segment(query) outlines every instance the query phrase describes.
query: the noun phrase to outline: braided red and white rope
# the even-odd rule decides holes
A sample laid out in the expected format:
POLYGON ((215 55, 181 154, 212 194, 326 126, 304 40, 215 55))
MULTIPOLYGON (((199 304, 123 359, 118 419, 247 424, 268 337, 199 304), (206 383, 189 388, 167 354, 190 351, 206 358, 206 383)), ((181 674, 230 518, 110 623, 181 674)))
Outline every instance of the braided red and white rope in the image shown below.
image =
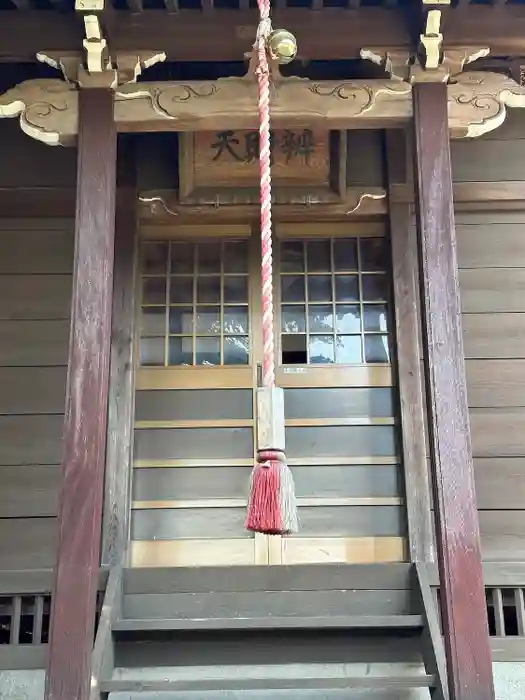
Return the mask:
POLYGON ((257 54, 258 60, 256 70, 259 95, 259 144, 261 223, 262 275, 262 320, 263 342, 263 364, 262 381, 264 387, 275 387, 274 333, 273 314, 272 202, 271 183, 270 105, 270 74, 267 51, 267 41, 272 30, 270 16, 270 0, 258 0, 260 19, 257 37, 257 54))

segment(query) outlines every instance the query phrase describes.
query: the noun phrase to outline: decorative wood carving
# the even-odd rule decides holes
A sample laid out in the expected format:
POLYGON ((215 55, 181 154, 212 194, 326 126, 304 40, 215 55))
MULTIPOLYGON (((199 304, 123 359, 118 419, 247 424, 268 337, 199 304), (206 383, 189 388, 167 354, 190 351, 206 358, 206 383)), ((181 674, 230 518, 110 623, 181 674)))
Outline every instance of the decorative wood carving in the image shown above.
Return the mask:
POLYGON ((507 107, 525 108, 525 88, 521 86, 511 78, 503 74, 486 72, 473 72, 462 73, 456 82, 451 82, 448 86, 448 111, 449 127, 459 137, 466 137, 473 138, 478 137, 499 127, 505 120, 507 112, 507 107))
MULTIPOLYGON (((231 129, 254 129, 258 126, 257 89, 253 82, 244 78, 228 78, 215 81, 178 83, 162 82, 125 85, 115 91, 115 121, 119 132, 158 131, 211 131, 231 129)), ((287 78, 274 85, 272 100, 272 115, 274 128, 302 128, 339 130, 401 125, 412 119, 411 84, 389 80, 321 81, 317 82, 295 78, 287 78)), ((60 80, 40 80, 25 81, 0 96, 0 117, 20 117, 21 128, 32 137, 51 145, 74 143, 78 129, 78 95, 76 87, 60 80)), ((475 137, 497 128, 504 121, 507 107, 525 107, 525 88, 505 75, 481 71, 461 74, 448 86, 449 122, 452 137, 475 137)))
MULTIPOLYGON (((178 222, 185 221, 209 222, 246 220, 258 216, 260 209, 258 204, 238 204, 234 205, 223 203, 196 205, 181 204, 177 191, 158 190, 143 192, 139 197, 139 216, 141 220, 148 220, 158 222, 169 221, 176 216, 178 222)), ((303 220, 308 206, 315 206, 316 220, 330 220, 353 215, 360 216, 381 215, 387 212, 386 204, 387 194, 385 189, 369 187, 370 188, 348 188, 339 202, 319 203, 308 202, 296 204, 275 204, 272 215, 277 222, 303 220)))

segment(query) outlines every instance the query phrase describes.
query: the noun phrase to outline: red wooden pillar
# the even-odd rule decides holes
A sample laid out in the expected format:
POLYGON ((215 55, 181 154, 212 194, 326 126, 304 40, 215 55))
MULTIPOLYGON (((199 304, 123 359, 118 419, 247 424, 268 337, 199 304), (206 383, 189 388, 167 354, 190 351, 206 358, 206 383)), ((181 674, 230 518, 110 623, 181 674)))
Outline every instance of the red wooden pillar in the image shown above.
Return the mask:
POLYGON ((434 503, 437 552, 450 700, 494 700, 494 690, 480 546, 479 525, 475 494, 461 321, 447 106, 447 88, 445 83, 422 83, 413 85, 417 203, 417 218, 425 377, 429 426, 429 442, 434 503))
POLYGON ((113 277, 116 172, 116 131, 113 118, 113 91, 91 87, 79 91, 79 125, 74 274, 64 438, 64 455, 58 521, 59 533, 45 700, 89 700, 91 654, 93 645, 100 549, 104 478, 113 277))

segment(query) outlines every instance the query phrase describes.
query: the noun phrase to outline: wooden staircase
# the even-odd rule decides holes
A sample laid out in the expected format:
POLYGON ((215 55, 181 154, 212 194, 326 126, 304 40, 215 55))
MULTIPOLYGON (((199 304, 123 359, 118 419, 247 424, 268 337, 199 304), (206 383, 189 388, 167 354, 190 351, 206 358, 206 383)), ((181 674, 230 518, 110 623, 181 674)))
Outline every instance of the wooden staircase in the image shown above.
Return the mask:
POLYGON ((320 566, 142 569, 114 569, 110 574, 93 653, 92 700, 109 697, 113 700, 353 700, 407 700, 411 698, 447 699, 444 654, 436 611, 424 566, 405 564, 320 566))

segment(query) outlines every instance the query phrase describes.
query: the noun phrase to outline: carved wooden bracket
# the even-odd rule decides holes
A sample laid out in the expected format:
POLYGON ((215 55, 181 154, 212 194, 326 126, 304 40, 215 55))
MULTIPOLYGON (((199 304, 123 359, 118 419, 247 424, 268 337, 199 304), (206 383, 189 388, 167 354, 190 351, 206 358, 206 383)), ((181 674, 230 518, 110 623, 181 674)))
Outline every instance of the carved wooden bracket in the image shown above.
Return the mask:
POLYGON ((41 52, 37 54, 37 60, 50 66, 61 72, 67 82, 72 83, 80 87, 109 87, 113 89, 126 84, 135 83, 137 79, 144 71, 156 64, 166 60, 166 53, 153 50, 130 53, 117 52, 111 56, 108 55, 105 70, 101 73, 90 73, 84 66, 82 52, 64 54, 57 52, 41 52))
POLYGON ((129 53, 119 52, 111 53, 103 32, 102 14, 106 0, 76 0, 75 9, 82 17, 85 33, 83 44, 84 50, 65 54, 61 52, 45 51, 37 53, 37 60, 59 70, 67 82, 73 83, 80 88, 94 88, 101 87, 114 89, 125 84, 135 82, 145 69, 166 60, 166 53, 154 50, 129 53))
MULTIPOLYGON (((165 82, 129 84, 115 90, 115 121, 119 132, 158 131, 181 131, 253 129, 258 126, 257 85, 243 78, 228 78, 215 81, 176 83, 165 82)), ((411 84, 399 81, 385 80, 314 81, 286 77, 273 86, 272 105, 272 121, 275 128, 289 128, 307 125, 312 129, 339 130, 377 127, 382 125, 401 126, 412 118, 411 84)), ((0 96, 0 117, 19 117, 22 130, 36 139, 52 145, 74 143, 78 130, 78 92, 75 85, 61 80, 39 79, 24 82, 0 96)), ((461 74, 448 84, 449 122, 452 137, 474 137, 495 129, 504 121, 507 107, 525 107, 525 89, 510 77, 497 73, 479 71, 461 74)))
POLYGON ((365 48, 360 51, 361 58, 372 62, 382 67, 390 76, 393 80, 409 82, 413 83, 427 75, 427 79, 435 81, 441 81, 445 82, 459 75, 463 71, 465 66, 487 56, 491 50, 487 47, 471 46, 444 48, 441 57, 441 62, 437 69, 428 71, 419 64, 416 53, 408 51, 386 51, 382 48, 377 47, 365 48))

